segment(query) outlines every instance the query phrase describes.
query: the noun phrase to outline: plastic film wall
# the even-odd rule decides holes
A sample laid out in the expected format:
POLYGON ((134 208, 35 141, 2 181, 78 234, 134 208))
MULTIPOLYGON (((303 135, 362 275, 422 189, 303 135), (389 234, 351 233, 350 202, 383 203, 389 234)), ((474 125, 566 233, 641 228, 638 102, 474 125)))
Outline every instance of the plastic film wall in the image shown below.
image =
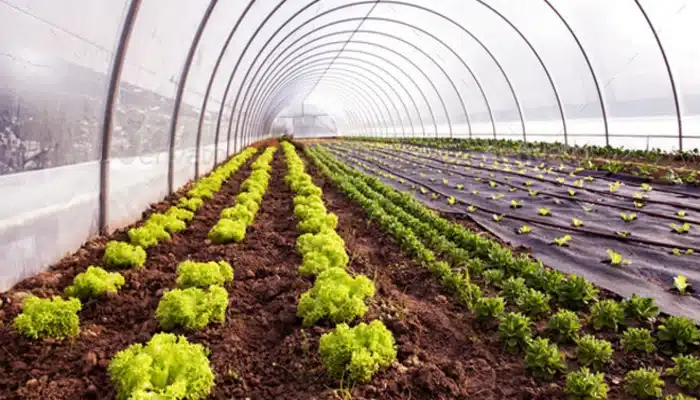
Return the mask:
POLYGON ((688 149, 700 147, 700 50, 693 43, 699 32, 700 3, 681 0, 531 0, 169 0, 0 0, 0 19, 5 33, 0 36, 0 179, 3 206, 0 211, 1 290, 63 257, 90 237, 132 223, 149 204, 208 171, 247 144, 268 137, 283 115, 305 103, 331 117, 334 134, 400 137, 489 137, 645 148, 688 149))

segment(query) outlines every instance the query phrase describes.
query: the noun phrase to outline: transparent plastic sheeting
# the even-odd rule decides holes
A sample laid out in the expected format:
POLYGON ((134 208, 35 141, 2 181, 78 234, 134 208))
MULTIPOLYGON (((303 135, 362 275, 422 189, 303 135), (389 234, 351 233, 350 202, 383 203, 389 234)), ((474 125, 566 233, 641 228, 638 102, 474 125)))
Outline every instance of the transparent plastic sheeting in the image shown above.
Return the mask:
POLYGON ((490 137, 646 148, 689 149, 700 147, 700 50, 693 43, 699 33, 700 3, 683 0, 565 1, 561 0, 161 0, 1 0, 0 17, 5 34, 0 36, 0 183, 4 204, 0 213, 0 249, 3 255, 1 289, 53 262, 99 232, 107 232, 136 220, 147 205, 216 165, 248 143, 273 134, 291 133, 300 136, 336 136, 340 135, 490 137))

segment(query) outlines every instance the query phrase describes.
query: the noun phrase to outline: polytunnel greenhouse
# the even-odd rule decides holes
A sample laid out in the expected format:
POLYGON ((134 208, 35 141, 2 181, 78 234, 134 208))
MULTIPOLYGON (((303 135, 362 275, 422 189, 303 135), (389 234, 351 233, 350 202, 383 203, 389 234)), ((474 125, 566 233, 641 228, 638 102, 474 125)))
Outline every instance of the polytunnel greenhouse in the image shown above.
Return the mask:
POLYGON ((0 254, 0 399, 647 399, 690 400, 700 396, 700 101, 699 1, 677 0, 0 0, 0 83, 0 254))

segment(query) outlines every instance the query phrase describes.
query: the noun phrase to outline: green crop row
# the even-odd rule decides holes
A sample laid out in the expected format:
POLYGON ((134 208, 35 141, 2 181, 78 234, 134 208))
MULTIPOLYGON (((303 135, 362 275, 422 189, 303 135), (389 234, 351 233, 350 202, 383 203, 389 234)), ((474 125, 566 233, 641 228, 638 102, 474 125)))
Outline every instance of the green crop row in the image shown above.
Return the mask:
POLYGON ((271 164, 274 154, 278 149, 275 147, 268 147, 258 158, 252 165, 252 171, 250 175, 241 185, 241 191, 235 198, 235 206, 224 209, 221 214, 219 221, 213 226, 208 235, 212 242, 219 244, 242 241, 245 236, 247 227, 253 224, 256 215, 268 186, 270 178, 271 164))
MULTIPOLYGON (((581 365, 600 366, 608 361, 610 343, 590 336, 579 337, 578 332, 581 327, 579 316, 565 308, 582 309, 592 304, 589 317, 594 327, 614 330, 625 317, 625 312, 644 321, 659 314, 651 299, 634 297, 622 303, 611 300, 597 301, 597 289, 583 279, 575 276, 566 277, 561 273, 545 268, 539 263, 526 257, 516 257, 507 249, 459 225, 444 220, 408 195, 395 191, 378 180, 354 170, 339 162, 324 150, 317 148, 307 152, 324 173, 353 200, 359 202, 372 218, 396 237, 406 250, 428 266, 448 289, 453 292, 480 317, 499 319, 499 334, 508 348, 525 352, 526 366, 535 374, 550 376, 564 370, 565 365, 563 355, 548 338, 533 338, 531 317, 548 313, 551 302, 561 310, 550 319, 549 327, 556 336, 575 339, 578 346, 577 356, 581 365), (480 287, 470 282, 468 270, 501 290, 500 297, 482 297, 480 287), (524 315, 518 312, 504 313, 505 303, 530 315, 524 315), (452 263, 453 268, 436 260, 436 256, 432 249, 452 263)), ((698 344, 698 332, 692 321, 683 318, 671 317, 658 327, 657 342, 668 350, 682 352, 698 344)), ((569 373, 571 384, 567 388, 573 396, 584 381, 594 379, 597 375, 582 371, 569 373)), ((638 337, 628 334, 629 348, 649 349, 648 342, 649 330, 640 329, 638 337)), ((685 363, 682 373, 669 374, 675 376, 687 376, 700 371, 700 364, 685 363)), ((589 397, 595 391, 607 393, 607 388, 597 386, 590 388, 589 397)), ((700 384, 700 378, 680 386, 692 388, 700 384)), ((629 380, 632 387, 636 371, 632 371, 629 380)), ((637 398, 645 398, 643 394, 636 393, 637 398)))
POLYGON ((662 166, 657 163, 665 160, 683 163, 693 163, 697 165, 700 161, 700 150, 666 152, 659 149, 647 150, 630 150, 622 148, 594 146, 589 145, 579 146, 570 146, 555 142, 525 142, 516 140, 494 139, 455 139, 443 138, 437 139, 420 138, 400 139, 378 138, 359 138, 348 138, 348 140, 393 143, 407 143, 419 146, 427 146, 441 149, 482 151, 502 155, 519 155, 538 158, 550 158, 563 160, 576 163, 581 167, 591 170, 602 170, 611 173, 623 172, 651 179, 658 177, 664 182, 676 184, 686 183, 696 185, 700 185, 700 177, 697 169, 677 168, 662 166))
POLYGON ((322 360, 330 375, 339 378, 347 377, 356 381, 368 381, 375 373, 391 364, 396 359, 396 349, 393 336, 380 320, 375 320, 367 324, 361 323, 351 328, 348 324, 367 312, 366 300, 374 295, 375 286, 364 274, 353 277, 346 270, 349 259, 342 239, 335 230, 338 220, 334 214, 328 213, 322 199, 322 189, 313 183, 312 176, 305 172, 304 164, 291 143, 282 142, 289 171, 285 179, 294 193, 294 214, 299 221, 297 227, 301 234, 297 239, 297 249, 302 257, 302 263, 299 269, 299 274, 316 276, 313 287, 302 295, 298 303, 297 312, 306 327, 324 320, 336 325, 334 330, 323 335, 320 340, 319 351, 322 360))

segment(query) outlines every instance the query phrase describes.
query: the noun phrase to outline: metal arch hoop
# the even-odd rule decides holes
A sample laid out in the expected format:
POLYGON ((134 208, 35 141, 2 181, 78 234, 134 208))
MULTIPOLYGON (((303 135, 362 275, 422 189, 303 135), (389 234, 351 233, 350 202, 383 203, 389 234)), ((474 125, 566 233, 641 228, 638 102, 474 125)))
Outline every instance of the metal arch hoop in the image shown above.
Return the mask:
MULTIPOLYGON (((178 84, 174 104, 173 112, 171 119, 169 134, 168 167, 168 194, 174 193, 174 167, 175 143, 178 119, 185 87, 187 82, 189 73, 194 56, 202 35, 207 24, 214 9, 217 4, 218 0, 211 0, 208 7, 205 12, 195 34, 186 57, 178 84)), ((199 153, 199 147, 196 152, 199 153)))
POLYGON ((493 12, 506 22, 523 40, 525 42, 539 62, 552 88, 559 111, 562 122, 565 144, 568 144, 568 129, 561 99, 556 86, 549 71, 541 57, 527 37, 506 17, 501 13, 490 5, 481 0, 474 0, 484 6, 493 12))
MULTIPOLYGON (((373 35, 377 35, 393 39, 401 42, 411 47, 422 54, 436 66, 440 70, 452 87, 456 94, 462 107, 469 129, 470 137, 472 133, 470 118, 463 98, 460 92, 457 88, 449 73, 431 56, 423 50, 411 43, 394 35, 378 31, 363 29, 357 29, 353 31, 338 31, 325 37, 328 37, 339 34, 352 33, 364 33, 373 35)), ((315 28, 307 33, 307 36, 333 25, 358 20, 373 20, 378 18, 366 17, 368 18, 351 18, 335 21, 315 28)), ((251 84, 246 91, 241 105, 246 105, 245 110, 249 110, 253 103, 252 101, 245 102, 248 98, 248 94, 253 86, 251 84)), ((352 43, 378 46, 387 49, 386 47, 376 44, 370 44, 369 42, 358 40, 352 40, 352 43)), ((446 109, 446 115, 447 121, 450 126, 450 131, 452 134, 452 126, 449 115, 446 109)), ((340 41, 336 42, 331 42, 328 44, 338 44, 345 43, 345 41, 340 41)), ((257 76, 257 71, 251 80, 253 82, 257 76)), ((400 53, 393 51, 396 55, 400 53)), ((377 19, 381 21, 386 19, 377 19)), ((404 56, 404 59, 409 59, 404 56)))
POLYGON ((568 22, 558 10, 556 7, 551 4, 549 0, 543 0, 557 16, 569 32, 576 43, 586 63, 592 77, 596 90, 599 101, 604 126, 606 146, 609 146, 609 125, 606 106, 598 78, 593 67, 589 57, 580 40, 573 29, 568 22))
MULTIPOLYGON (((383 4, 394 4, 421 10, 439 17, 449 22, 474 39, 490 57, 504 77, 515 103, 519 116, 524 139, 526 139, 526 131, 523 114, 522 107, 511 82, 507 74, 500 63, 486 45, 466 28, 452 19, 434 10, 421 6, 397 0, 384 0, 383 4)), ((335 10, 365 4, 374 4, 374 1, 363 1, 334 8, 316 16, 319 17, 335 10)), ((272 37, 274 37, 278 32, 275 32, 272 37)), ((275 48, 276 50, 279 46, 279 43, 275 48)), ((302 24, 297 30, 303 25, 302 24)))
MULTIPOLYGON (((365 44, 381 48, 385 50, 393 53, 404 59, 423 75, 435 92, 443 108, 450 130, 450 136, 452 136, 452 126, 446 104, 440 92, 427 74, 417 65, 411 60, 404 55, 396 51, 385 46, 374 43, 365 42, 365 44)), ((266 43, 250 65, 243 79, 243 85, 245 85, 253 66, 256 65, 261 53, 271 41, 276 34, 276 32, 266 43)), ((322 13, 317 15, 295 29, 271 51, 274 52, 284 40, 311 21, 325 14, 322 13)), ((238 118, 236 124, 236 137, 240 131, 240 126, 241 120, 246 118, 238 118)), ((238 100, 240 97, 240 88, 232 108, 235 109, 238 104, 238 100)), ((246 98, 252 85, 248 85, 245 90, 244 99, 246 98)), ((233 117, 229 121, 229 140, 233 122, 233 117)), ((436 137, 438 133, 437 125, 435 122, 436 137)), ((332 12, 333 9, 326 11, 326 13, 332 12)), ((354 43, 363 43, 355 40, 354 43)), ((244 101, 241 105, 245 105, 244 101)), ((450 79, 448 74, 448 81, 450 79)))
POLYGON ((219 69, 224 56, 233 37, 241 24, 254 4, 256 0, 250 0, 246 7, 237 20, 224 43, 214 66, 210 75, 207 87, 203 98, 198 125, 196 140, 195 171, 195 178, 199 178, 200 152, 202 137, 203 124, 206 112, 207 105, 214 81, 219 69))
MULTIPOLYGON (((362 124, 364 132, 370 132, 371 120, 368 104, 362 101, 362 99, 357 97, 356 92, 352 91, 356 88, 349 86, 349 82, 340 80, 330 81, 329 87, 337 89, 341 88, 347 97, 352 98, 355 109, 361 117, 362 124)), ((316 74, 312 74, 305 77, 299 77, 299 78, 303 84, 305 79, 316 79, 317 70, 316 74)), ((281 100, 276 107, 284 107, 281 100)), ((294 96, 293 92, 289 96, 294 96)), ((310 81, 305 83, 311 83, 310 81)))
MULTIPOLYGON (((357 106, 355 103, 351 103, 351 107, 347 108, 343 107, 343 111, 347 114, 350 123, 352 123, 355 128, 355 130, 359 130, 363 136, 367 136, 368 133, 365 128, 365 124, 364 120, 356 115, 357 111, 357 106)), ((288 101, 295 96, 295 93, 290 93, 282 97, 273 108, 275 110, 275 114, 281 110, 288 101)), ((312 86, 310 81, 308 82, 304 82, 299 86, 305 88, 307 85, 310 89, 312 86)), ((339 89, 335 87, 329 86, 329 89, 340 91, 339 89)), ((312 77, 307 78, 311 79, 312 77)))
MULTIPOLYGON (((305 75, 298 75, 291 79, 280 88, 287 88, 293 85, 296 81, 305 77, 305 75)), ((369 109, 374 112, 378 127, 380 122, 378 118, 377 103, 372 99, 373 104, 369 104, 369 109)), ((349 87, 355 90, 362 89, 357 86, 358 81, 355 80, 355 78, 350 78, 353 85, 349 87)), ((311 69, 307 71, 303 71, 303 73, 310 74, 315 74, 321 71, 311 69)), ((328 76, 331 77, 335 80, 339 79, 342 80, 342 77, 337 76, 334 74, 328 76)), ((362 91, 364 96, 368 99, 372 98, 364 91, 362 91)), ((385 125, 385 129, 389 129, 386 125, 386 121, 382 115, 382 121, 385 125)), ((371 80, 363 76, 363 78, 370 82, 371 80)), ((256 123, 260 123, 259 119, 256 123)), ((246 139, 250 139, 250 137, 246 137, 246 139)), ((271 101, 275 101, 272 98, 271 101)), ((371 130, 377 130, 375 128, 371 130)), ((363 81, 363 83, 367 83, 363 81)))
POLYGON ((108 199, 109 191, 109 165, 111 149, 111 141, 113 130, 113 123, 114 113, 118 98, 118 90, 125 57, 128 47, 133 29, 141 4, 141 0, 131 0, 124 21, 115 53, 110 72, 102 124, 102 137, 100 163, 100 175, 98 228, 101 234, 108 234, 108 211, 109 203, 108 199))
MULTIPOLYGON (((437 132, 437 123, 429 102, 423 91, 421 90, 419 85, 413 81, 412 77, 397 65, 384 57, 377 54, 359 50, 350 49, 345 51, 347 53, 354 53, 361 54, 376 58, 390 65, 409 79, 414 85, 422 96, 424 101, 427 106, 432 118, 434 126, 437 132)), ((363 59, 345 56, 339 56, 345 59, 345 58, 375 66, 378 64, 363 59)), ((284 75, 276 74, 275 80, 271 81, 271 85, 278 84, 284 75)), ((268 97, 270 92, 275 87, 270 85, 266 90, 264 99, 268 97)), ((319 55, 336 53, 334 51, 328 51, 317 54, 319 55)), ((307 57, 304 61, 314 57, 307 57)), ((257 112, 260 113, 260 107, 257 112)), ((283 72, 288 73, 288 70, 283 72)), ((424 135, 425 137, 425 130, 424 135)))
MULTIPOLYGON (((374 43, 356 40, 354 43, 364 44, 364 45, 377 47, 381 48, 402 58, 408 62, 422 74, 430 83, 434 90, 438 95, 438 97, 443 105, 448 119, 449 124, 449 117, 444 101, 438 91, 433 82, 429 80, 429 78, 414 62, 409 59, 404 55, 396 51, 385 46, 374 43)), ((248 112, 253 104, 252 100, 248 106, 245 110, 248 112)), ((334 44, 338 44, 343 42, 331 42, 326 45, 334 44)), ((350 50, 346 49, 345 52, 357 52, 354 50, 350 50)), ((437 135, 437 125, 434 120, 436 132, 437 135)), ((448 80, 452 81, 451 80, 448 76, 448 80)), ((451 129, 451 123, 450 125, 450 131, 451 129)), ((444 68, 442 71, 444 72, 444 68)))
MULTIPOLYGON (((355 57, 347 56, 343 56, 343 59, 360 62, 360 63, 370 65, 386 74, 388 76, 406 93, 414 108, 421 124, 421 128, 424 136, 425 136, 425 126, 422 119, 420 110, 413 96, 403 83, 386 69, 378 64, 373 62, 355 57)), ((434 118, 430 104, 420 87, 410 75, 404 73, 405 75, 421 95, 431 113, 433 120, 434 118)), ((300 63, 309 60, 320 55, 331 54, 337 53, 335 51, 325 51, 305 58, 297 63, 300 63)), ((415 130, 413 127, 413 122, 411 119, 411 115, 404 103, 404 107, 408 118, 411 123, 415 137, 415 130)), ((399 67, 392 63, 389 64, 393 66, 400 72, 404 72, 399 67)), ((389 62, 382 57, 374 56, 386 62, 389 62)), ((383 80, 379 74, 375 75, 382 80, 383 80)), ((397 95, 403 104, 403 99, 397 95)), ((259 108, 255 112, 259 114, 260 110, 259 108)), ((269 89, 269 86, 265 86, 265 90, 269 89)), ((388 86, 394 89, 392 85, 388 84, 388 86)), ((289 63, 284 66, 287 67, 289 63)), ((259 97, 256 101, 260 100, 259 97)))
POLYGON ((640 0, 634 0, 647 23, 653 35, 658 46, 668 74, 669 80, 671 86, 675 109, 678 129, 679 151, 683 151, 683 131, 682 114, 681 114, 679 97, 677 88, 669 60, 657 31, 654 26, 646 11, 639 1, 640 0))
MULTIPOLYGON (((388 87, 389 87, 395 96, 399 101, 402 105, 406 114, 409 118, 413 135, 415 136, 415 128, 412 121, 410 119, 410 113, 406 104, 398 93, 393 86, 380 75, 373 71, 367 68, 362 65, 353 64, 346 61, 338 62, 337 60, 334 65, 348 66, 359 69, 367 73, 372 75, 384 83, 388 87)), ((405 134, 405 128, 403 120, 397 108, 396 112, 400 120, 402 125, 402 129, 405 134)), ((355 58, 349 58, 344 56, 341 60, 360 60, 355 58)), ((381 70, 388 75, 391 76, 388 72, 382 68, 377 66, 377 68, 381 70)), ((321 60, 316 60, 313 62, 320 61, 327 61, 331 58, 325 58, 321 60)), ((260 108, 254 110, 256 113, 260 111, 260 108)))

